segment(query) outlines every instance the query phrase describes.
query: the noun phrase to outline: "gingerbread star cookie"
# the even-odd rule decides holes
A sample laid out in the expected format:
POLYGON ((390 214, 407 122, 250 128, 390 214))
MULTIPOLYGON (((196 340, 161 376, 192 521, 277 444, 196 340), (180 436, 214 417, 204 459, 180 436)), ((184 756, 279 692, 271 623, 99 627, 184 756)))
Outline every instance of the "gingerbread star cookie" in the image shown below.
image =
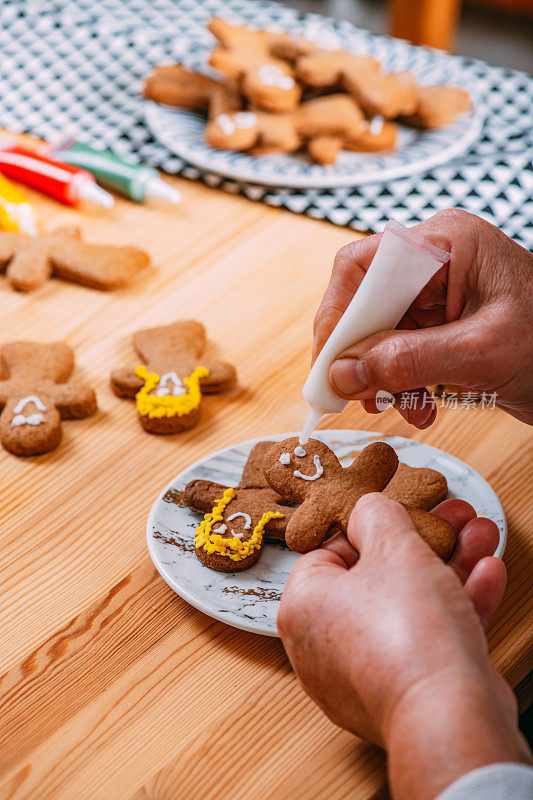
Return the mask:
POLYGON ((83 419, 95 413, 97 408, 95 395, 91 387, 70 383, 69 379, 74 368, 74 354, 70 347, 64 343, 43 344, 23 341, 6 344, 0 347, 0 441, 5 449, 17 456, 28 456, 46 453, 58 447, 62 437, 62 419, 83 419))
POLYGON ((206 339, 205 329, 201 323, 191 320, 176 322, 170 325, 138 331, 133 338, 133 345, 143 363, 132 369, 116 369, 111 376, 111 386, 119 397, 134 399, 141 424, 148 432, 158 434, 171 434, 181 432, 194 426, 200 418, 202 394, 227 391, 236 384, 236 373, 232 364, 214 359, 205 359, 206 339))

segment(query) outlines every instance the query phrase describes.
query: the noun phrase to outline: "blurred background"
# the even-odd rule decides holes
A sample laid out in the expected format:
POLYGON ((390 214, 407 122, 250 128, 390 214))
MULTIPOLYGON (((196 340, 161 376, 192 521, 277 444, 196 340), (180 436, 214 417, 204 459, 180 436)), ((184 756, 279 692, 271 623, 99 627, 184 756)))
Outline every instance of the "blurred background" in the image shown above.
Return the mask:
POLYGON ((283 0, 285 4, 307 13, 318 13, 346 20, 375 33, 386 33, 407 39, 416 44, 424 44, 477 58, 496 65, 533 72, 533 0, 283 0))

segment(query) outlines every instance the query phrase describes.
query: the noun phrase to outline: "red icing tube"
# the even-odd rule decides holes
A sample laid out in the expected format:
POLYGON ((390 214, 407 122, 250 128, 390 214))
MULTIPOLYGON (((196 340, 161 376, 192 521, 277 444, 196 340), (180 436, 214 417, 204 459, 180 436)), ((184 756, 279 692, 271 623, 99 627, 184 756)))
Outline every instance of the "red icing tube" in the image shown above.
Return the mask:
POLYGON ((85 199, 110 209, 114 203, 114 197, 97 185, 91 174, 85 170, 78 167, 53 160, 21 145, 12 143, 0 148, 0 170, 5 176, 39 191, 67 205, 77 206, 85 199))

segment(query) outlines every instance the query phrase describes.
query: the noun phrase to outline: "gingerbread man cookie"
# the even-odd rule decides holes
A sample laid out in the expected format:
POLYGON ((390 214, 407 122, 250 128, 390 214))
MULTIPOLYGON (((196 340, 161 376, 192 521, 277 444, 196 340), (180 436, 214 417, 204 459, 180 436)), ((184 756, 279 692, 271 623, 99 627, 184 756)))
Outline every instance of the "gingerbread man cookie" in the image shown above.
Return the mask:
POLYGON ((224 83, 207 76, 189 70, 179 64, 158 66, 145 82, 144 91, 145 97, 159 103, 191 110, 207 112, 209 117, 213 118, 220 114, 231 112, 237 112, 243 109, 243 99, 236 86, 230 82, 224 83))
POLYGON ((248 124, 245 131, 238 125, 235 114, 225 115, 234 125, 226 131, 215 118, 208 125, 206 131, 206 140, 213 146, 223 149, 237 149, 267 152, 291 152, 296 150, 306 141, 321 136, 336 136, 343 141, 348 139, 359 127, 364 118, 358 107, 349 96, 341 94, 332 94, 304 102, 294 112, 283 114, 274 114, 258 111, 248 114, 248 124), (236 134, 238 128, 239 141, 236 134))
POLYGON ((445 499, 448 493, 447 479, 438 471, 428 468, 415 468, 400 462, 394 475, 383 491, 385 495, 407 506, 429 511, 445 499))
POLYGON ((0 232, 0 271, 5 270, 7 279, 12 287, 20 291, 31 291, 40 287, 51 276, 78 283, 91 288, 109 290, 121 288, 131 281, 140 271, 148 266, 150 262, 149 256, 142 250, 135 247, 88 244, 82 241, 80 231, 76 228, 63 228, 48 234, 32 237, 22 233, 10 232, 0 232))
POLYGON ((210 65, 222 72, 229 80, 237 81, 245 97, 256 107, 275 112, 285 112, 296 108, 301 96, 301 89, 294 77, 293 69, 284 61, 276 58, 271 54, 272 43, 281 35, 262 30, 253 30, 243 26, 234 26, 219 18, 213 18, 207 27, 219 42, 221 46, 212 52, 209 61, 210 65))
POLYGON ((434 86, 417 86, 415 89, 417 102, 416 107, 412 114, 405 120, 418 127, 431 129, 443 127, 449 124, 459 115, 471 110, 472 102, 468 93, 460 88, 442 85, 434 86))
POLYGON ((17 456, 28 456, 46 453, 58 447, 62 437, 62 419, 83 419, 95 413, 97 408, 95 394, 89 386, 77 385, 68 382, 74 368, 74 355, 70 347, 63 343, 42 344, 30 342, 15 342, 0 346, 0 367, 1 371, 0 386, 0 441, 5 449, 17 456))
POLYGON ((295 510, 266 484, 262 469, 265 452, 271 447, 272 442, 258 442, 250 453, 238 486, 233 488, 205 480, 194 480, 185 487, 183 498, 184 504, 195 510, 206 512, 204 519, 197 529, 195 536, 195 551, 197 556, 206 566, 219 571, 230 572, 243 571, 253 565, 260 557, 264 538, 284 540, 285 528, 295 510))
MULTIPOLYGON (((349 467, 343 468, 332 450, 325 443, 310 438, 304 447, 300 447, 298 438, 294 437, 274 445, 265 455, 264 474, 270 486, 282 496, 302 504, 291 517, 286 530, 286 541, 290 548, 299 552, 306 552, 319 547, 332 526, 336 524, 346 533, 349 518, 355 504, 363 494, 383 490, 396 472, 398 460, 393 448, 383 442, 377 442, 365 447, 349 467)), ((421 509, 405 506, 419 534, 442 559, 448 559, 453 551, 456 537, 452 526, 446 521, 421 509)))
POLYGON ((204 326, 195 321, 179 321, 170 325, 138 331, 133 338, 134 349, 145 363, 133 369, 117 369, 111 375, 111 386, 119 397, 135 399, 139 418, 144 428, 150 433, 165 434, 177 433, 192 427, 199 421, 202 393, 219 393, 232 388, 236 382, 235 368, 227 362, 205 358, 203 354, 206 347, 206 336, 204 326))

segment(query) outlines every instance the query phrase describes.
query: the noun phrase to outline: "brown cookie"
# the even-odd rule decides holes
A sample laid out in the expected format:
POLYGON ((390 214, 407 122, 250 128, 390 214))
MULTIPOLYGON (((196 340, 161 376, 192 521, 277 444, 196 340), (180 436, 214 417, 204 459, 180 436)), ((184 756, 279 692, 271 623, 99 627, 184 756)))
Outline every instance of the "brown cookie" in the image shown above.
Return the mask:
POLYGON ((443 127, 449 124, 459 115, 471 110, 472 102, 468 93, 460 88, 442 85, 416 87, 416 106, 411 115, 406 114, 406 121, 415 126, 430 129, 443 127))
MULTIPOLYGON (((397 469, 398 461, 395 451, 384 442, 376 442, 366 447, 348 468, 343 468, 332 450, 324 443, 310 438, 304 448, 300 448, 298 438, 294 437, 274 445, 265 455, 264 472, 269 485, 282 496, 302 504, 291 517, 286 529, 286 541, 290 548, 300 553, 317 548, 322 542, 331 527, 338 523, 345 534, 349 518, 356 501, 365 493, 384 490, 397 469)), ((419 534, 444 559, 448 559, 454 548, 456 536, 452 527, 448 522, 420 509, 413 509, 405 506, 419 534)))
POLYGON ((192 320, 176 322, 170 325, 139 331, 133 337, 134 348, 145 364, 132 369, 119 369, 112 372, 111 379, 112 388, 119 397, 135 399, 139 418, 146 431, 158 434, 174 434, 193 427, 199 421, 202 393, 217 393, 229 390, 236 384, 236 371, 230 363, 203 357, 206 346, 205 329, 201 323, 192 320))
POLYGON ((83 242, 79 229, 74 228, 63 228, 48 234, 32 237, 22 233, 0 232, 0 272, 5 269, 7 280, 13 288, 22 291, 31 291, 43 285, 47 279, 53 276, 94 288, 105 290, 117 289, 126 285, 143 269, 149 265, 150 259, 144 251, 133 247, 89 244, 83 242))
POLYGON ((428 511, 447 498, 448 488, 446 479, 442 474, 435 470, 427 468, 415 468, 400 462, 397 470, 391 480, 383 491, 385 495, 403 504, 412 507, 428 511))
POLYGON ((358 127, 351 130, 348 139, 332 135, 325 135, 314 137, 307 142, 307 149, 309 154, 314 161, 322 165, 334 164, 341 150, 368 152, 389 151, 395 148, 398 128, 395 123, 384 121, 378 117, 371 121, 362 118, 358 127))
POLYGON ((253 149, 254 153, 263 152, 292 152, 300 148, 304 142, 324 136, 337 137, 343 141, 348 140, 353 132, 357 130, 363 118, 361 111, 351 98, 344 94, 332 94, 303 102, 295 111, 284 114, 275 114, 259 111, 246 113, 246 128, 244 132, 236 114, 225 115, 224 126, 217 117, 209 123, 206 130, 206 140, 211 144, 221 149, 236 149, 249 150, 253 149))
POLYGON ((285 527, 295 509, 283 501, 281 497, 268 486, 262 472, 262 464, 265 453, 271 446, 271 442, 259 442, 252 450, 245 465, 240 483, 234 489, 207 480, 195 480, 187 484, 183 493, 183 501, 189 508, 207 513, 195 534, 195 551, 198 558, 207 566, 218 571, 231 572, 242 571, 253 565, 259 559, 265 537, 284 541, 285 527))
POLYGON ((219 18, 212 18, 208 27, 221 45, 211 53, 209 64, 220 71, 229 79, 237 82, 244 96, 256 107, 274 112, 285 112, 296 108, 301 96, 301 89, 294 77, 294 72, 288 63, 273 56, 271 52, 272 43, 278 39, 280 35, 262 30, 253 30, 244 26, 235 26, 219 18))
POLYGON ((30 342, 15 342, 0 346, 0 367, 1 371, 0 386, 0 440, 5 449, 17 456, 37 455, 52 451, 59 445, 62 435, 61 419, 82 419, 94 414, 97 408, 95 395, 91 387, 67 383, 74 368, 74 355, 72 349, 64 343, 43 344, 30 342))
POLYGON ((204 111, 211 118, 223 113, 236 112, 243 109, 243 97, 232 82, 225 83, 187 69, 179 64, 158 66, 145 82, 144 91, 145 97, 159 103, 195 111, 204 111))

